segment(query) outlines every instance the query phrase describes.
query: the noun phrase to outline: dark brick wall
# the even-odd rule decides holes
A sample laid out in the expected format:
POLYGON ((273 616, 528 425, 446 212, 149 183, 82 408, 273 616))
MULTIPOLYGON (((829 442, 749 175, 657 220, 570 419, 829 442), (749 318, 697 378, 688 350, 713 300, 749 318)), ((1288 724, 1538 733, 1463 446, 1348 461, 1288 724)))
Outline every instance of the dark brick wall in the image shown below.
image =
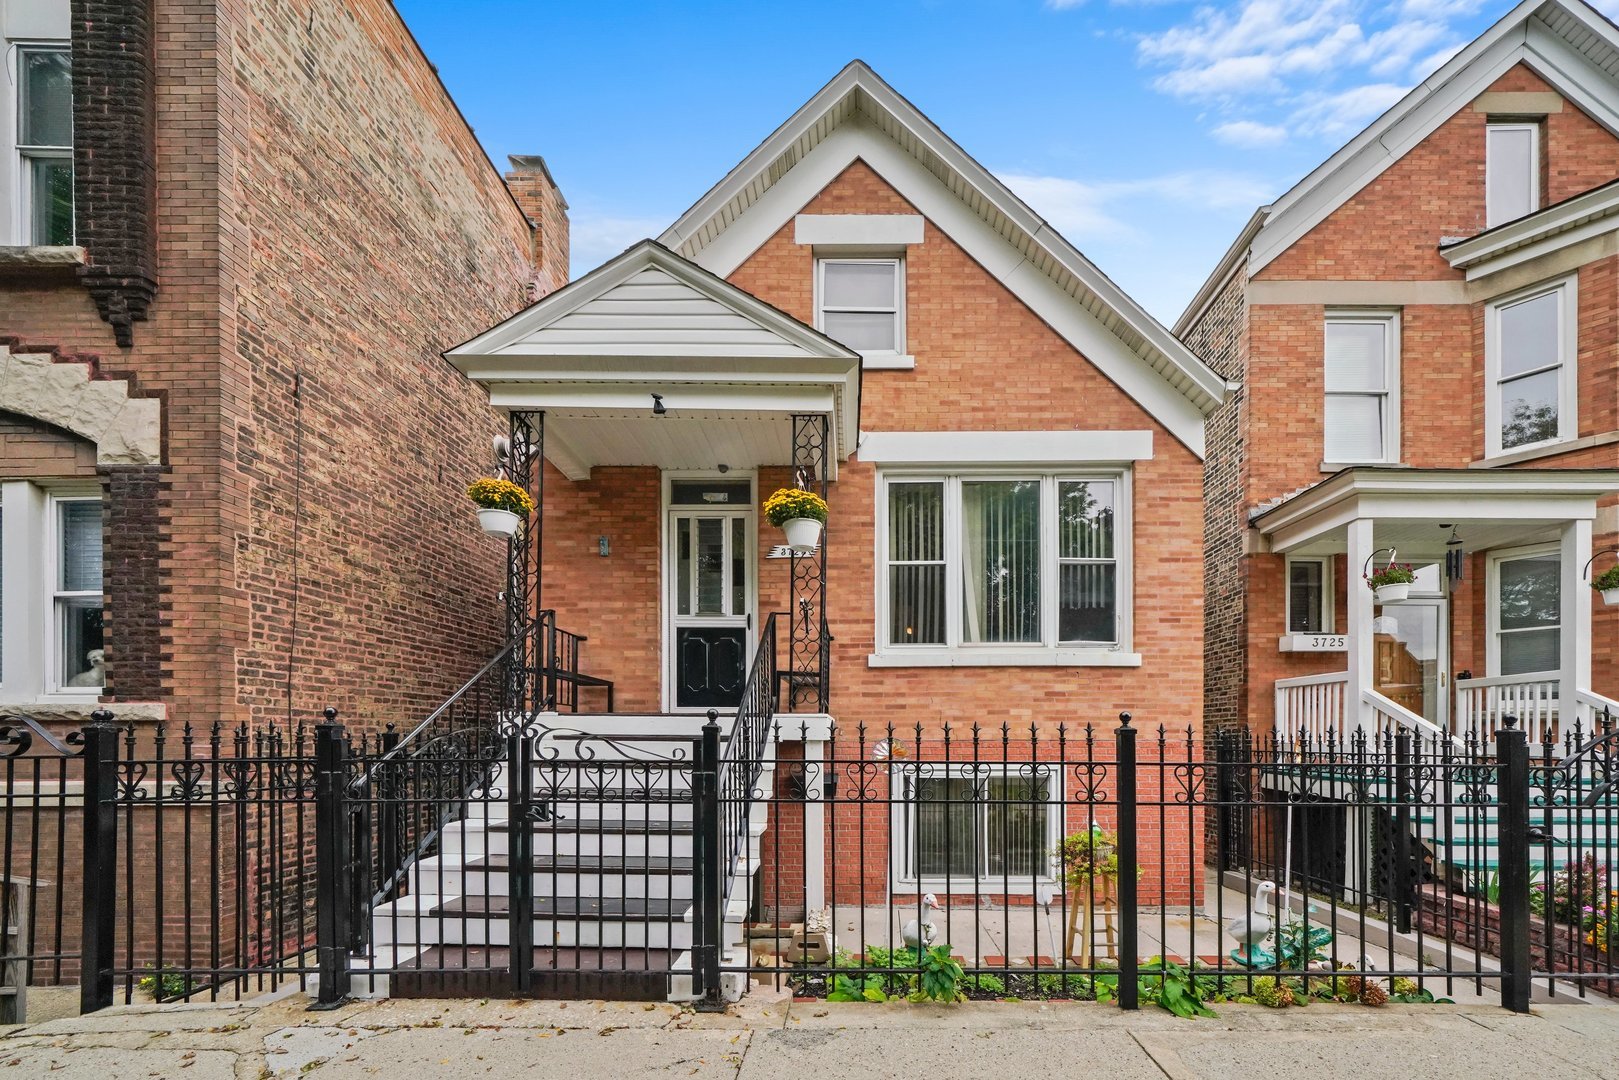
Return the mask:
POLYGON ((75 147, 74 162, 76 240, 87 252, 87 263, 79 272, 102 317, 112 326, 118 345, 132 345, 132 322, 144 320, 156 288, 156 220, 154 14, 152 0, 71 0, 75 147))
MULTIPOLYGON (((1205 422, 1204 511, 1204 719, 1208 730, 1240 726, 1245 713, 1246 679, 1246 561, 1243 555, 1247 525, 1243 478, 1247 467, 1245 431, 1245 387, 1234 390, 1205 422)), ((1224 378, 1241 382, 1247 379, 1248 345, 1246 262, 1236 268, 1228 282, 1185 336, 1186 344, 1224 378)))
POLYGON ((109 683, 105 695, 116 700, 155 700, 163 696, 163 621, 172 604, 168 602, 158 557, 167 536, 161 513, 164 469, 156 466, 111 466, 101 468, 104 514, 104 574, 108 584, 104 608, 109 683))

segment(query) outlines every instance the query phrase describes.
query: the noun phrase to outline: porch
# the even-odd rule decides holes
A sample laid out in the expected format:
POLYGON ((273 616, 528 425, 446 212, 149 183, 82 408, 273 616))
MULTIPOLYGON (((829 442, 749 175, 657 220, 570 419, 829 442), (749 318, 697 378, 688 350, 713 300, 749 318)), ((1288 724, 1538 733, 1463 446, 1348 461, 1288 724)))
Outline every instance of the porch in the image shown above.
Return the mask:
POLYGON ((1619 704, 1598 691, 1592 680, 1594 599, 1589 583, 1598 500, 1619 491, 1619 472, 1608 470, 1424 470, 1364 467, 1346 470, 1257 514, 1251 522, 1269 552, 1287 559, 1288 602, 1307 602, 1310 575, 1293 574, 1294 563, 1316 561, 1342 575, 1341 618, 1330 612, 1318 633, 1285 635, 1277 647, 1322 653, 1319 672, 1275 679, 1274 729, 1279 737, 1342 740, 1359 731, 1374 734, 1403 731, 1422 737, 1488 741, 1509 715, 1520 723, 1533 747, 1563 747, 1576 731, 1590 734, 1604 714, 1619 716, 1619 704), (1404 600, 1379 603, 1363 578, 1395 562, 1411 566, 1416 578, 1404 600), (1341 667, 1330 662, 1336 652, 1344 653, 1341 667))

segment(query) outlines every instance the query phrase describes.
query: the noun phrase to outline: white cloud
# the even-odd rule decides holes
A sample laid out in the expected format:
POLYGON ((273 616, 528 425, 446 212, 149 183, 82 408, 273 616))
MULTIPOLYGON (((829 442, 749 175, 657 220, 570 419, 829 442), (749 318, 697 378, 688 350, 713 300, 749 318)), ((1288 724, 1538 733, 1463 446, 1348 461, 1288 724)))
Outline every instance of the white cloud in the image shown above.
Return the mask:
POLYGON ((1081 6, 1086 0, 1045 0, 1045 5, 1048 9, 1055 10, 1066 10, 1081 6))
POLYGON ((1262 203, 1271 193, 1271 187, 1255 177, 1216 170, 1192 170, 1164 175, 1117 181, 1085 181, 1064 177, 999 172, 998 177, 1070 240, 1118 239, 1134 235, 1135 230, 1114 212, 1125 204, 1144 201, 1170 205, 1181 210, 1208 210, 1247 209, 1262 203))
POLYGON ((1316 135, 1340 141, 1357 132, 1407 93, 1408 87, 1394 84, 1369 84, 1332 94, 1306 96, 1301 106, 1292 113, 1289 122, 1294 131, 1306 135, 1316 135))
POLYGON ((574 276, 590 271, 641 240, 659 235, 674 218, 674 214, 663 218, 620 216, 576 210, 570 219, 570 259, 574 276))
POLYGON ((1270 125, 1248 120, 1238 120, 1219 124, 1211 132, 1216 139, 1227 144, 1247 148, 1257 148, 1279 145, 1287 140, 1289 132, 1285 125, 1270 125))

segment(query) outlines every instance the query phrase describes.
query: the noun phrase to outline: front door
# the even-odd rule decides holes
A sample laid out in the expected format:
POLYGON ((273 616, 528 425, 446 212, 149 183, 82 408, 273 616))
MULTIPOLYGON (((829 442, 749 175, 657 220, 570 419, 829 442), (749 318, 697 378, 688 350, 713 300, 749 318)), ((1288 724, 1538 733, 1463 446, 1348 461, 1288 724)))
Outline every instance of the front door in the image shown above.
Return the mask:
POLYGON ((737 707, 740 703, 746 679, 753 629, 754 562, 757 544, 751 480, 672 480, 666 544, 669 597, 665 653, 668 666, 668 705, 675 710, 737 707))
POLYGON ((1374 613, 1374 687, 1379 693, 1439 726, 1446 726, 1448 717, 1447 698, 1449 675, 1447 601, 1439 597, 1413 597, 1403 603, 1381 605, 1374 613))

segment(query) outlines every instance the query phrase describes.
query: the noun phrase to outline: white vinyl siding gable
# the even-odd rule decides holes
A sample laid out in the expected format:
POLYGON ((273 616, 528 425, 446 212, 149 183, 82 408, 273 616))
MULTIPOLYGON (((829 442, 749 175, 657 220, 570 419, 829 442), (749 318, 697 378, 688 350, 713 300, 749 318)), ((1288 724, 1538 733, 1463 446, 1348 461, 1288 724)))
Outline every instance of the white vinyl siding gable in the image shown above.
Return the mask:
POLYGON ((1399 436, 1399 317, 1393 312, 1328 312, 1324 327, 1324 360, 1323 447, 1324 463, 1339 465, 1399 462, 1399 436))

